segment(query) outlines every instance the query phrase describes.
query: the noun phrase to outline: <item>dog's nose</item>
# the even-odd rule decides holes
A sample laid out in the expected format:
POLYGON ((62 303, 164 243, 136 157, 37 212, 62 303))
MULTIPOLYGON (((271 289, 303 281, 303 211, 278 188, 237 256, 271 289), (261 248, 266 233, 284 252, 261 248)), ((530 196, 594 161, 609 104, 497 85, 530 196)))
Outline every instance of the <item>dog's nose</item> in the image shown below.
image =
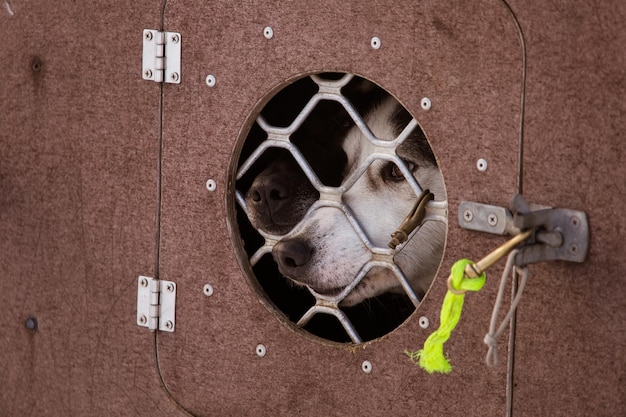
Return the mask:
POLYGON ((272 253, 277 263, 282 274, 292 279, 297 280, 305 276, 306 266, 310 260, 313 254, 313 248, 305 241, 298 239, 279 241, 274 247, 272 253))
POLYGON ((288 184, 282 179, 275 175, 261 179, 255 182, 249 191, 251 200, 257 207, 270 212, 277 210, 281 204, 284 204, 290 197, 290 190, 288 184))

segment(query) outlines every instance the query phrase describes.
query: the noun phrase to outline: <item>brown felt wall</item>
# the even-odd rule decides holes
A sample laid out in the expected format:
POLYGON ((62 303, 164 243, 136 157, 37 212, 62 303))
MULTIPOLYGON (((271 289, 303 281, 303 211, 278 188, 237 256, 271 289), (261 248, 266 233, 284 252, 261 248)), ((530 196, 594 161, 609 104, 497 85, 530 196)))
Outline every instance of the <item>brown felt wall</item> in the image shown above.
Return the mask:
POLYGON ((583 210, 588 213, 591 230, 591 243, 587 261, 583 266, 558 263, 533 266, 529 286, 518 315, 516 343, 514 415, 532 416, 541 415, 626 415, 626 303, 622 277, 626 262, 626 219, 620 214, 626 201, 625 133, 626 129, 626 105, 622 95, 626 90, 626 33, 622 23, 626 17, 626 5, 618 0, 595 5, 591 1, 565 5, 554 2, 515 5, 528 41, 528 89, 524 191, 528 199, 545 204, 583 210))
POLYGON ((159 87, 141 80, 141 27, 157 27, 161 10, 151 2, 117 3, 32 2, 4 1, 0 10, 0 31, 4 40, 0 48, 0 66, 4 75, 0 85, 0 305, 4 323, 0 332, 0 416, 69 415, 171 415, 176 409, 159 387, 153 359, 153 338, 134 325, 137 274, 154 274, 156 262, 156 232, 159 87), (23 324, 29 315, 38 318, 38 331, 28 331, 23 324))
POLYGON ((462 256, 477 260, 505 238, 462 230, 456 220, 460 200, 507 206, 516 190, 522 58, 516 26, 500 1, 406 2, 389 1, 241 2, 168 1, 164 10, 164 29, 182 33, 182 84, 161 86, 141 79, 141 30, 159 27, 162 9, 157 2, 42 3, 11 0, 0 7, 0 69, 0 288, 3 325, 0 331, 0 415, 186 415, 183 408, 194 415, 466 415, 624 415, 626 295, 619 278, 626 265, 623 246, 626 222, 619 209, 626 201, 623 133, 626 129, 625 78, 626 6, 617 0, 594 5, 583 2, 510 2, 526 35, 528 69, 524 158, 524 195, 530 202, 587 211, 592 233, 589 257, 584 265, 557 263, 535 265, 518 313, 513 364, 508 362, 508 333, 499 340, 500 367, 486 368, 484 339, 502 265, 495 267, 481 293, 467 295, 463 318, 446 348, 454 367, 451 375, 428 375, 410 363, 402 350, 418 348, 436 325, 450 265, 462 256), (418 118, 439 160, 446 182, 449 206, 447 247, 441 269, 424 302, 406 323, 387 337, 357 346, 341 346, 315 340, 285 324, 260 299, 240 267, 233 246, 228 213, 233 205, 228 179, 239 136, 268 94, 300 75, 317 71, 346 71, 370 78, 394 94, 418 118), (157 276, 177 282, 176 331, 154 335, 135 324, 137 275, 157 276), (29 315, 38 318, 38 330, 28 331, 23 324, 29 315), (434 102, 431 111, 422 110, 419 103, 425 95, 434 102), (512 410, 507 407, 507 380, 512 379, 512 410), (421 315, 430 318, 430 328, 424 331, 417 323, 421 315), (479 157, 489 161, 485 173, 475 169, 479 157), (370 48, 372 35, 383 40, 380 50, 370 48), (268 348, 263 359, 254 353, 259 342, 268 348), (215 294, 206 298, 201 289, 210 282, 215 294), (360 369, 365 359, 374 365, 370 375, 360 369), (206 191, 206 179, 216 180, 216 192, 206 191), (272 40, 262 36, 266 25, 275 30, 272 40), (204 81, 209 73, 218 80, 212 89, 204 81))

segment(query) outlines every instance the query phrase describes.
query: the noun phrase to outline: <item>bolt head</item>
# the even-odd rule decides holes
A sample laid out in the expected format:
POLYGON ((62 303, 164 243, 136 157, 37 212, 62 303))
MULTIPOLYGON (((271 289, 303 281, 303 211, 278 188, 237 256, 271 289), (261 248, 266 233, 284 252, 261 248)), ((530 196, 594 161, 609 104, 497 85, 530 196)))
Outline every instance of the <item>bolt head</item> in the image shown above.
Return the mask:
POLYGON ((206 189, 211 192, 215 191, 217 187, 217 184, 215 180, 211 179, 208 179, 206 183, 206 189))
POLYGON ((25 322, 25 327, 29 330, 35 331, 38 327, 38 323, 36 318, 31 316, 27 318, 25 322))
POLYGON ((474 216, 472 211, 468 209, 466 209, 463 214, 463 219, 464 217, 465 221, 470 222, 473 220, 474 216))
POLYGON ((203 293, 208 297, 212 296, 214 292, 213 286, 209 284, 205 284, 203 288, 203 293))
POLYGON ((488 215, 488 224, 491 226, 496 226, 498 222, 498 219, 496 215, 492 213, 488 215))
POLYGON ((39 57, 35 57, 32 61, 31 63, 31 67, 33 72, 40 72, 42 69, 43 64, 40 58, 39 57))
POLYGON ((260 357, 264 357, 266 355, 267 351, 266 347, 262 344, 258 344, 255 349, 256 354, 260 357))

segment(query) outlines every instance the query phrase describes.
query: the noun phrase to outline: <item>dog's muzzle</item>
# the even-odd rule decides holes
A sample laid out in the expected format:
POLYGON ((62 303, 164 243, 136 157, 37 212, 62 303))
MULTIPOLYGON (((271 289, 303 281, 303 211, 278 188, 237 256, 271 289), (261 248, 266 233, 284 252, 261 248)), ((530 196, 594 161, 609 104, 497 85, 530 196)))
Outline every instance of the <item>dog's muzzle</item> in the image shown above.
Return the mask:
POLYGON ((277 242, 272 251, 272 255, 277 263, 281 273, 293 280, 303 284, 309 285, 310 283, 306 281, 308 265, 312 257, 314 250, 308 243, 303 240, 297 239, 290 239, 277 242))

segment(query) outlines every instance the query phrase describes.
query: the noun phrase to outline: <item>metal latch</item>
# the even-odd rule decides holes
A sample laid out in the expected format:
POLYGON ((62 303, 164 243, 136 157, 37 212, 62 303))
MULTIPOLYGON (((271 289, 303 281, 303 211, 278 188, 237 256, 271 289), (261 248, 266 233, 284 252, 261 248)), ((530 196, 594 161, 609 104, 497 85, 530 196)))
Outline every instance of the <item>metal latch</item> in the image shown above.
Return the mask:
POLYGON ((174 32, 161 32, 156 30, 144 29, 143 35, 142 75, 144 80, 151 80, 157 82, 174 83, 179 85, 181 77, 181 45, 182 41, 180 33, 174 32))
POLYGON ((175 328, 175 312, 176 290, 176 284, 170 281, 160 280, 139 275, 138 280, 137 305, 137 325, 144 327, 148 327, 151 331, 160 330, 160 331, 173 332, 175 328))
POLYGON ((519 266, 554 260, 561 260, 573 262, 583 262, 587 255, 589 243, 589 228, 586 213, 574 210, 533 205, 529 205, 521 195, 515 195, 512 202, 512 211, 502 207, 464 201, 459 206, 458 220, 461 227, 467 229, 502 235, 508 234, 515 235, 525 230, 533 230, 531 238, 520 249, 515 258, 515 264, 519 266))

